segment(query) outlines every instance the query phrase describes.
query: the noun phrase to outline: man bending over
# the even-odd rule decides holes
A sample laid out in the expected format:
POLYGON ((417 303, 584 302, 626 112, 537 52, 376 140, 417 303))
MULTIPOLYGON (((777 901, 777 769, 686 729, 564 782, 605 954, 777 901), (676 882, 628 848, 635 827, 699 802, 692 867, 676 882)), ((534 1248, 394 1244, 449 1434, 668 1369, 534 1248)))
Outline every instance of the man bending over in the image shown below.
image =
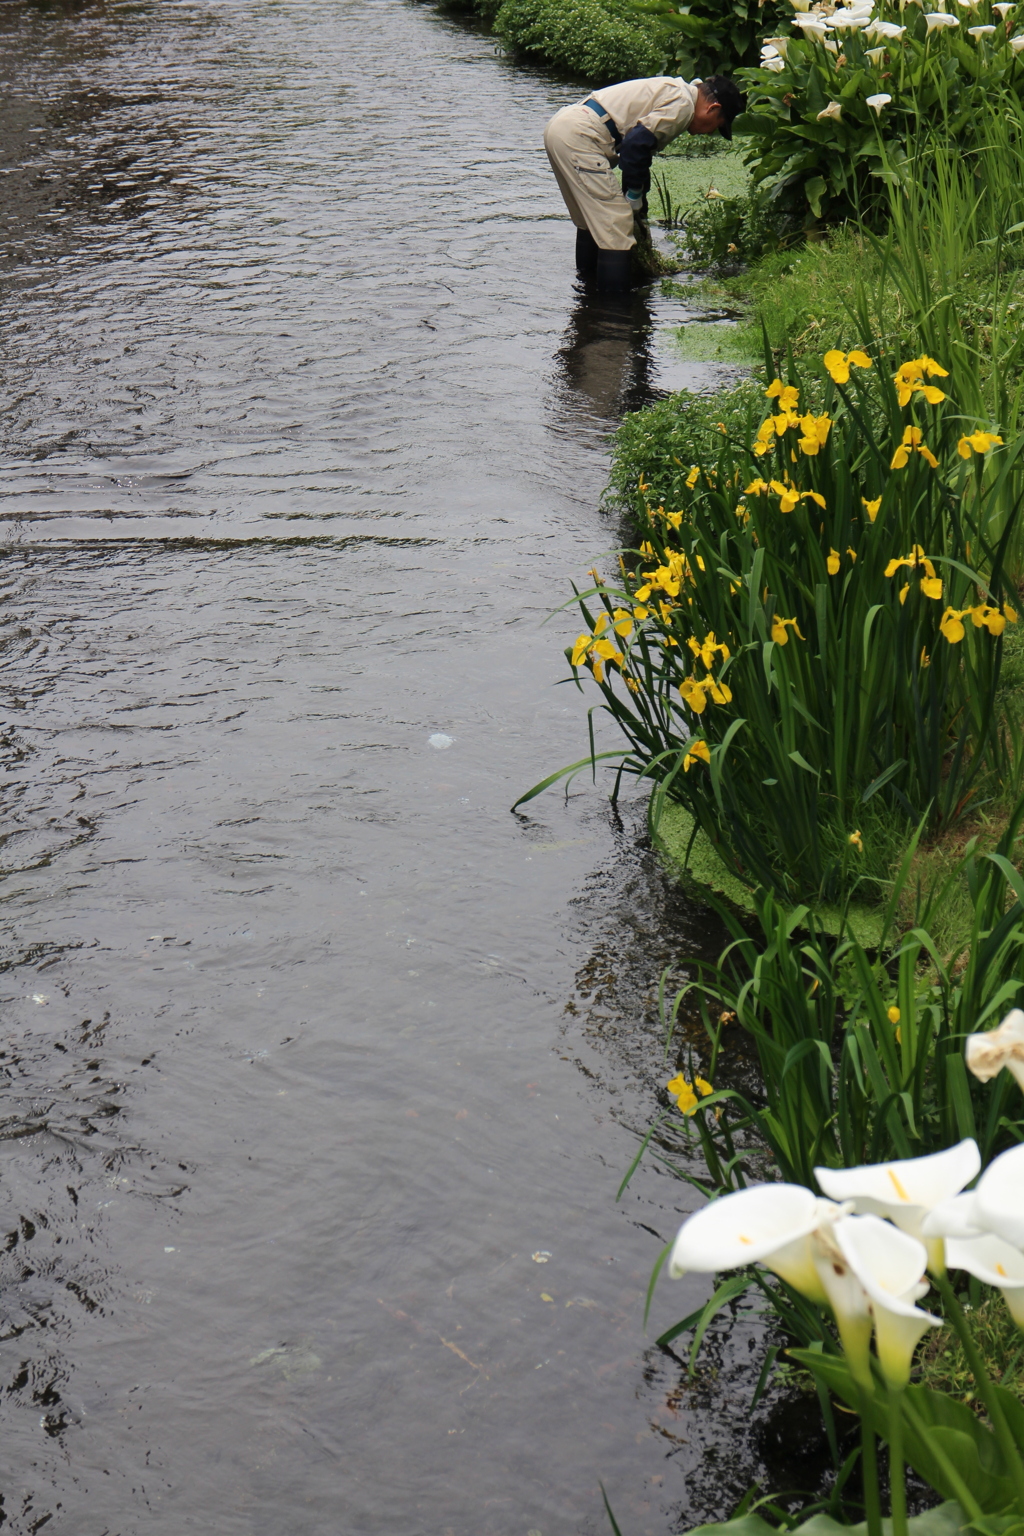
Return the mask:
POLYGON ((682 132, 704 135, 716 132, 731 140, 733 119, 743 109, 743 99, 733 81, 719 75, 691 83, 675 77, 654 77, 613 84, 558 112, 545 128, 544 144, 563 198, 577 230, 576 263, 582 274, 595 277, 599 292, 619 292, 630 288, 635 218, 645 216, 652 157, 682 132), (622 172, 622 190, 612 172, 617 164, 622 172))

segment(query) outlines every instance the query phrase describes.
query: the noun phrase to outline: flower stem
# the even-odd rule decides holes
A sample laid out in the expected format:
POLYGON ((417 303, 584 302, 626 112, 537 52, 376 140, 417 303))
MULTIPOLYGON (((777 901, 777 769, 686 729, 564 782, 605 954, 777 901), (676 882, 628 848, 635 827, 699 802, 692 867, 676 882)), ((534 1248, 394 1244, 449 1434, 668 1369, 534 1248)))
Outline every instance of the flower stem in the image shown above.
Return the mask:
POLYGON ((890 1471, 890 1491, 892 1522, 892 1536, 908 1536, 904 1458, 903 1453, 903 1388, 890 1387, 888 1393, 888 1416, 890 1471))
POLYGON ((1018 1512, 1024 1514, 1024 1469, 1018 1448, 963 1311, 947 1275, 932 1276, 942 1297, 945 1310, 961 1341, 980 1396, 984 1402, 1009 1475, 1013 1482, 1018 1512))
POLYGON ((880 1501, 876 1442, 872 1398, 870 1392, 862 1387, 860 1391, 860 1409, 862 1448, 862 1471, 865 1512, 868 1536, 882 1536, 881 1505, 880 1501))

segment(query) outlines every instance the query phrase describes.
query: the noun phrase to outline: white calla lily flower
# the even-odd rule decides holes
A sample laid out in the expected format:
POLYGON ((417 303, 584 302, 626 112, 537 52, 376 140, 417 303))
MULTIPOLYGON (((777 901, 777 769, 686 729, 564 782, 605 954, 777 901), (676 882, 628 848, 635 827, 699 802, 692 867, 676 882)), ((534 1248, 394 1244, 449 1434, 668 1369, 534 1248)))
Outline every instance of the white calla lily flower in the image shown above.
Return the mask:
POLYGON ((866 50, 866 55, 872 62, 876 68, 880 68, 882 60, 884 59, 887 51, 886 47, 879 47, 866 50))
MULTIPOLYGON (((828 1197, 835 1200, 854 1200, 857 1211, 889 1217, 900 1229, 919 1239, 924 1239, 923 1222, 927 1213, 962 1190, 980 1170, 980 1156, 976 1142, 968 1138, 951 1148, 922 1157, 846 1169, 815 1168, 818 1185, 828 1197)), ((930 1267, 941 1273, 944 1258, 941 1240, 931 1237, 928 1250, 930 1267)))
POLYGON ((772 37, 764 40, 763 49, 772 48, 784 59, 787 57, 787 52, 790 39, 787 37, 772 37))
POLYGON ((879 1363, 889 1384, 902 1389, 909 1382, 912 1357, 919 1341, 928 1328, 941 1325, 941 1320, 914 1305, 929 1288, 923 1278, 928 1256, 924 1244, 874 1215, 857 1217, 849 1217, 835 1224, 833 1237, 854 1278, 863 1289, 874 1328, 879 1363))
POLYGON ((906 26, 875 19, 865 31, 865 36, 870 39, 879 38, 891 39, 895 40, 903 36, 906 31, 906 26))
POLYGON ((987 35, 993 34, 996 30, 995 25, 978 25, 967 28, 968 35, 977 38, 987 35))
POLYGON ((992 9, 1000 14, 1001 18, 1005 19, 1009 12, 1015 8, 1014 0, 997 0, 997 3, 993 4, 992 9))
POLYGON ((1018 1327, 1024 1328, 1024 1253, 998 1236, 986 1234, 969 1239, 951 1239, 947 1241, 947 1261, 950 1267, 966 1270, 987 1285, 1000 1289, 1011 1315, 1018 1327))
POLYGON ((822 121, 831 120, 840 121, 842 117, 842 104, 836 101, 831 101, 826 108, 817 114, 817 121, 822 121))
POLYGON ((873 109, 876 114, 879 118, 884 107, 891 103, 892 99, 891 95, 887 93, 879 93, 866 97, 866 104, 873 109))
POLYGON ((668 1261, 668 1273, 676 1279, 688 1271, 716 1273, 760 1262, 818 1305, 827 1305, 814 1260, 811 1239, 819 1227, 831 1225, 845 1208, 819 1198, 803 1186, 782 1183, 751 1186, 713 1201, 688 1218, 678 1233, 668 1261))
POLYGON ((983 1235, 984 1230, 977 1209, 975 1192, 952 1196, 935 1206, 925 1217, 922 1223, 922 1234, 926 1241, 935 1238, 949 1238, 966 1239, 983 1235))
POLYGON ((830 16, 829 21, 833 29, 837 31, 846 30, 856 30, 864 27, 868 24, 870 17, 842 6, 830 16))
POLYGON ((982 1230, 996 1235, 1020 1249, 1024 1249, 1024 1145, 1019 1145, 1000 1155, 987 1168, 975 1190, 975 1208, 982 1230))
POLYGON ((1009 40, 1010 47, 1014 54, 1019 54, 1024 47, 1024 35, 1018 35, 1009 40))
POLYGON ((828 22, 821 16, 815 14, 805 16, 797 15, 792 18, 792 25, 802 29, 805 36, 818 35, 824 38, 831 29, 828 22))
POLYGON ((954 28, 959 26, 959 19, 944 12, 925 13, 925 20, 928 33, 944 28, 954 28))
MULTIPOLYGON (((1024 1089, 1024 1011, 1015 1008, 1005 1017, 997 1028, 983 1033, 972 1034, 967 1037, 965 1055, 967 1068, 983 1083, 995 1077, 1004 1066, 1010 1071, 1020 1086, 1024 1089)), ((1019 41, 1024 47, 1024 39, 1011 39, 1011 47, 1019 41)))

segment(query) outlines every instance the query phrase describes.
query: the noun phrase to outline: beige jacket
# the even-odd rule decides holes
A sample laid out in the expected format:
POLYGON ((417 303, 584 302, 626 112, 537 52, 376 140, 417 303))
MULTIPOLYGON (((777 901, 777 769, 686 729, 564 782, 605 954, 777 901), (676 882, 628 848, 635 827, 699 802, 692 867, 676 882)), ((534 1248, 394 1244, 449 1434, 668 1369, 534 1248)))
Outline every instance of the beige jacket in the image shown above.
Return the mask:
POLYGON ((694 113, 699 82, 689 83, 678 77, 652 77, 623 82, 592 92, 592 97, 610 114, 622 136, 639 123, 656 137, 660 150, 688 127, 694 113))

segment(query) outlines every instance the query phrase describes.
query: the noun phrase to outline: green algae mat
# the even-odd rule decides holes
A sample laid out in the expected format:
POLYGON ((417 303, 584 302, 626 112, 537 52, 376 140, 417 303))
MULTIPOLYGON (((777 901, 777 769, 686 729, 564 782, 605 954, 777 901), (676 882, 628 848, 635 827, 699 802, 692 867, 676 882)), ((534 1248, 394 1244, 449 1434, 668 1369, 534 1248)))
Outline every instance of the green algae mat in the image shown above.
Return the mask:
MULTIPOLYGON (((697 898, 710 892, 746 914, 756 912, 753 890, 727 869, 704 832, 698 830, 694 838, 694 818, 677 802, 665 800, 657 824, 651 823, 652 839, 657 850, 671 873, 692 889, 697 898)), ((876 948, 880 937, 881 916, 877 909, 864 905, 852 904, 847 914, 847 930, 864 948, 876 948)), ((837 906, 822 905, 812 908, 817 924, 826 931, 838 935, 841 923, 841 912, 837 906)))

